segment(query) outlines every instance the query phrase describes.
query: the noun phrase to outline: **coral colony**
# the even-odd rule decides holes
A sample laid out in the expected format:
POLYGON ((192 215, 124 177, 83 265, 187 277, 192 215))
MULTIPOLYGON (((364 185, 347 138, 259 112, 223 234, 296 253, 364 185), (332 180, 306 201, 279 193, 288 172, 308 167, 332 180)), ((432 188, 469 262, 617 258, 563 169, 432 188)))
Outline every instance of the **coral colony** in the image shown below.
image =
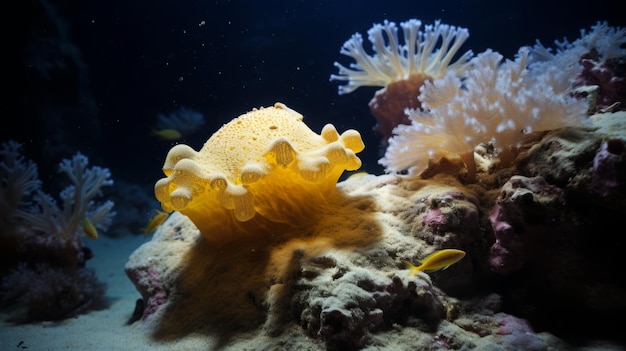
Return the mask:
POLYGON ((474 56, 469 51, 453 60, 468 36, 467 30, 438 23, 422 27, 420 20, 402 22, 405 45, 399 45, 396 24, 386 21, 368 31, 376 55, 363 51, 361 35, 355 34, 340 50, 357 61, 348 68, 336 63, 340 73, 330 79, 348 82, 338 90, 346 94, 364 85, 385 86, 370 104, 380 126, 393 129, 383 162, 387 175, 356 174, 337 184, 341 173, 361 167, 357 153, 364 149, 359 133, 351 129, 340 134, 328 123, 318 135, 304 124, 302 115, 280 103, 255 109, 231 121, 211 136, 199 152, 184 144, 172 147, 163 166, 164 177, 155 183, 155 196, 170 215, 151 239, 132 254, 124 269, 146 302, 140 319, 156 338, 171 339, 198 332, 214 335, 255 334, 254 341, 240 348, 255 348, 262 342, 309 349, 352 350, 370 346, 400 347, 410 343, 413 349, 564 349, 568 346, 556 336, 532 329, 549 326, 574 335, 581 332, 613 333, 616 327, 574 322, 621 317, 626 311, 625 289, 619 276, 626 267, 618 257, 626 245, 623 238, 613 238, 611 248, 595 243, 588 233, 608 230, 626 210, 626 145, 624 71, 626 31, 600 23, 573 42, 560 42, 555 53, 540 45, 521 48, 514 59, 505 59, 492 49, 474 56), (392 103, 409 118, 405 120, 376 113, 377 108, 392 103), (408 93, 390 94, 396 82, 411 88, 408 93), (589 248, 600 245, 613 253, 601 256, 589 248))
POLYGON ((420 175, 428 166, 429 162, 453 155, 461 157, 470 174, 469 180, 475 171, 473 151, 480 143, 490 143, 500 152, 518 146, 524 135, 534 132, 581 125, 590 107, 587 100, 574 97, 576 89, 584 85, 592 89, 594 110, 599 106, 607 107, 607 99, 613 103, 624 95, 624 79, 613 79, 618 57, 624 57, 624 30, 610 27, 605 23, 599 23, 573 43, 563 41, 555 54, 539 44, 532 48, 521 48, 515 60, 504 60, 500 54, 489 50, 474 57, 468 52, 448 67, 451 57, 458 49, 458 45, 446 45, 455 37, 460 45, 468 36, 467 31, 439 24, 425 27, 425 33, 407 34, 408 29, 419 30, 419 22, 411 21, 402 24, 406 38, 412 38, 406 45, 398 47, 395 24, 386 22, 384 26, 376 25, 368 32, 377 54, 373 57, 365 54, 358 34, 345 44, 341 52, 351 56, 356 60, 352 70, 336 64, 340 68, 339 75, 332 75, 330 80, 347 80, 348 84, 340 87, 340 94, 350 92, 360 86, 396 83, 407 79, 407 70, 415 70, 419 67, 436 67, 436 74, 422 82, 413 96, 421 103, 417 105, 402 98, 397 102, 410 123, 403 124, 396 118, 386 118, 391 130, 388 149, 380 162, 390 172, 408 171, 420 175), (435 48, 440 36, 447 38, 439 49, 425 56, 418 54, 413 61, 409 54, 418 52, 415 47, 435 48), (381 38, 383 30, 390 38, 386 47, 381 38), (381 72, 385 72, 386 80, 381 79, 381 72))
POLYGON ((61 207, 52 196, 42 192, 42 182, 38 179, 37 164, 21 156, 19 143, 9 141, 2 144, 0 151, 0 225, 2 245, 2 260, 0 301, 4 308, 9 308, 13 313, 13 320, 24 321, 62 319, 96 307, 101 304, 105 288, 103 283, 99 282, 91 269, 85 267, 85 263, 92 255, 90 249, 83 242, 84 235, 96 239, 99 231, 104 231, 110 226, 114 213, 112 201, 96 202, 101 193, 102 188, 113 184, 108 169, 95 166, 88 169, 88 158, 79 153, 70 159, 61 160, 59 172, 64 173, 72 183, 60 192, 61 207))
MULTIPOLYGON (((481 53, 471 60, 472 66, 463 79, 451 74, 439 80, 425 83, 419 98, 422 103, 422 109, 409 111, 411 125, 398 125, 389 143, 385 156, 380 162, 391 172, 407 170, 418 175, 427 168, 429 160, 437 160, 446 156, 461 156, 469 172, 475 172, 473 151, 480 143, 490 143, 500 152, 519 145, 524 136, 534 131, 545 131, 570 126, 580 126, 588 108, 586 101, 572 96, 574 75, 560 77, 554 69, 546 73, 534 74, 532 65, 528 68, 528 49, 522 48, 514 61, 502 61, 502 55, 492 51, 481 53)), ((568 72, 560 69, 558 73, 568 72)))
POLYGON ((340 52, 356 60, 348 68, 335 61, 335 66, 339 68, 339 74, 331 76, 330 80, 347 81, 347 84, 339 86, 339 94, 347 94, 363 86, 384 87, 377 91, 369 106, 378 123, 376 128, 384 136, 384 143, 392 134, 393 128, 399 124, 410 124, 405 112, 407 108, 415 109, 420 107, 421 103, 418 97, 420 89, 425 82, 441 78, 447 74, 462 75, 470 66, 468 61, 472 54, 470 50, 455 59, 460 48, 469 36, 469 30, 436 22, 432 25, 425 25, 422 32, 422 21, 412 19, 400 24, 404 35, 404 46, 398 41, 398 29, 395 23, 386 21, 382 24, 375 24, 367 33, 375 54, 371 56, 364 50, 362 35, 356 32, 343 46, 340 52))

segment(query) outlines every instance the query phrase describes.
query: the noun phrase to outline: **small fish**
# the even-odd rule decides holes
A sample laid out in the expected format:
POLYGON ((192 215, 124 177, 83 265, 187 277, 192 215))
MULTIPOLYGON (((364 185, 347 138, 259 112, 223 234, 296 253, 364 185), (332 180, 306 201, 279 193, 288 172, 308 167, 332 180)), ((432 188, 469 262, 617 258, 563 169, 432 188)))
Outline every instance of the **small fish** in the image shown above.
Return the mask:
POLYGON ((360 177, 362 176, 369 175, 369 173, 364 171, 360 172, 358 172, 351 174, 348 178, 348 179, 360 177))
POLYGON ((155 209, 156 214, 152 217, 147 225, 143 230, 144 230, 146 236, 148 235, 164 222, 168 217, 169 213, 155 209))
POLYGON ((163 129, 159 130, 153 130, 152 133, 162 139, 169 140, 175 140, 180 139, 182 135, 178 130, 174 129, 163 129))
POLYGON ((95 227, 88 217, 85 217, 83 221, 83 229, 86 236, 92 239, 98 239, 98 233, 95 227))
POLYGON ((442 249, 434 252, 422 260, 420 261, 420 265, 416 266, 408 261, 404 261, 410 276, 422 271, 427 272, 433 272, 444 269, 457 262, 463 258, 466 254, 464 251, 455 249, 442 249))

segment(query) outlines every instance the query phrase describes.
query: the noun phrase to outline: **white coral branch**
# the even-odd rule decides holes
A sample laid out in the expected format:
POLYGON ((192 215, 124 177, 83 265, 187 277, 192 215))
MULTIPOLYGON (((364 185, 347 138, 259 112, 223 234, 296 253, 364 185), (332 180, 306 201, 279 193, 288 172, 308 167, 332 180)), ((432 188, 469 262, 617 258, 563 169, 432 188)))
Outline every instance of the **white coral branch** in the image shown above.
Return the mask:
POLYGON ((569 42, 566 38, 560 41, 555 41, 556 49, 548 48, 544 47, 538 40, 531 49, 531 69, 536 70, 548 69, 550 67, 556 67, 569 69, 573 66, 578 66, 578 62, 582 55, 595 50, 599 57, 598 64, 603 64, 608 60, 626 56, 626 28, 609 26, 607 22, 598 22, 596 25, 592 26, 590 31, 583 29, 580 32, 581 36, 573 42, 569 42))
POLYGON ((8 206, 16 207, 25 196, 30 194, 41 186, 41 182, 38 178, 37 166, 34 162, 27 160, 20 154, 21 144, 12 141, 3 144, 0 150, 0 155, 4 160, 0 165, 0 176, 2 180, 0 184, 0 208, 4 209, 8 206))
POLYGON ((467 72, 464 81, 452 74, 441 79, 425 83, 419 98, 422 103, 422 110, 409 111, 411 125, 396 127, 384 157, 380 162, 389 172, 398 172, 406 169, 418 174, 426 168, 429 158, 437 159, 447 155, 461 155, 472 151, 479 143, 492 142, 496 148, 517 146, 524 134, 538 130, 549 130, 569 126, 580 125, 587 109, 586 101, 574 99, 570 94, 575 71, 554 69, 535 72, 528 70, 528 48, 521 48, 515 60, 502 61, 502 55, 490 50, 480 54, 472 60, 473 68, 467 72))
POLYGON ((96 227, 103 230, 107 229, 116 213, 112 211, 113 205, 112 201, 107 201, 102 204, 95 203, 94 199, 101 194, 102 187, 113 185, 109 169, 95 166, 87 169, 88 158, 78 152, 72 159, 65 159, 60 163, 59 172, 66 174, 73 183, 60 192, 61 208, 55 199, 41 190, 41 181, 37 179, 36 167, 32 161, 26 161, 19 155, 15 155, 20 149, 13 144, 5 142, 2 154, 4 158, 0 165, 3 170, 1 183, 7 187, 12 184, 19 188, 21 183, 29 186, 21 186, 21 190, 13 192, 21 194, 18 201, 6 201, 7 197, 16 197, 2 186, 2 201, 10 206, 10 212, 5 212, 0 217, 10 223, 17 223, 35 232, 41 232, 69 239, 83 233, 82 223, 84 218, 89 218, 96 227))
POLYGON ((41 188, 41 182, 38 178, 37 164, 29 160, 25 160, 20 151, 22 145, 13 141, 9 141, 2 144, 0 148, 0 156, 4 161, 0 163, 0 230, 4 232, 8 231, 15 217, 15 211, 19 208, 27 205, 26 199, 33 195, 37 189, 41 188))

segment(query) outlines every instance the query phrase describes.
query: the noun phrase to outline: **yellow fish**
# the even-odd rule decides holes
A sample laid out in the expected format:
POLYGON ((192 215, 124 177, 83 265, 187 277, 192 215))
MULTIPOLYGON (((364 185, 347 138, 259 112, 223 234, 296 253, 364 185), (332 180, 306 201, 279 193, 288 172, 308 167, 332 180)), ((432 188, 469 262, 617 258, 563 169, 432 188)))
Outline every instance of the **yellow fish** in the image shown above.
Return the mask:
POLYGON ((363 171, 362 172, 358 172, 350 175, 348 178, 348 179, 353 178, 355 178, 367 175, 370 173, 363 171))
POLYGON ((143 230, 144 230, 146 236, 153 231, 159 226, 168 218, 169 214, 165 212, 158 210, 155 209, 156 214, 152 218, 147 225, 143 230))
POLYGON ((427 272, 434 272, 446 268, 462 259, 466 254, 464 251, 455 249, 442 249, 434 252, 422 260, 420 261, 420 265, 416 266, 408 261, 404 261, 410 276, 422 271, 427 272))
POLYGON ((160 130, 153 130, 152 133, 157 136, 163 139, 168 140, 175 140, 180 139, 182 135, 178 130, 174 129, 162 129, 160 130))
POLYGON ((88 217, 83 218, 83 229, 86 236, 92 239, 98 239, 98 233, 95 227, 88 217))

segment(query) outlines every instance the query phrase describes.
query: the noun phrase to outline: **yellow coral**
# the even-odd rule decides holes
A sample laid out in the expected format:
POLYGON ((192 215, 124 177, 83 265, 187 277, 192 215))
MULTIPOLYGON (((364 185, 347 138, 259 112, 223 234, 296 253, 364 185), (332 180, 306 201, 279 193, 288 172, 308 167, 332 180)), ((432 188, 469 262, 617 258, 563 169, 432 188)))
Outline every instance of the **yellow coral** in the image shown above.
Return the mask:
POLYGON ((169 151, 162 170, 167 177, 159 180, 155 185, 155 195, 165 211, 178 211, 190 218, 206 238, 214 239, 230 228, 251 233, 274 227, 275 223, 290 224, 303 223, 315 218, 314 213, 326 207, 336 194, 336 183, 344 170, 357 170, 362 164, 356 154, 365 148, 360 135, 356 130, 349 130, 340 135, 332 124, 327 124, 318 135, 304 124, 302 115, 277 102, 273 107, 255 109, 231 121, 215 133, 198 153, 183 143, 175 146, 169 151), (244 221, 251 225, 241 225, 244 221))

